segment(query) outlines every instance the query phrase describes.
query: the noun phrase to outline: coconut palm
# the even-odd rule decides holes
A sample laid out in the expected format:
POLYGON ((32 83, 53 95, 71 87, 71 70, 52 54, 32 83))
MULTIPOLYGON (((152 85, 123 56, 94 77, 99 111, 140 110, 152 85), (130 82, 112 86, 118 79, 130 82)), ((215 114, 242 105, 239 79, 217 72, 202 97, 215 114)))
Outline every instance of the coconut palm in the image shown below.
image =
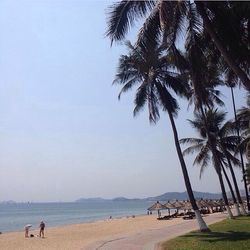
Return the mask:
MULTIPOLYGON (((209 109, 211 111, 211 108, 214 106, 215 100, 218 104, 223 105, 219 98, 219 92, 213 92, 216 90, 211 91, 210 86, 216 86, 216 82, 221 82, 218 76, 219 72, 215 64, 209 63, 211 58, 206 56, 207 51, 203 49, 204 43, 202 41, 203 37, 199 35, 197 31, 196 24, 199 21, 195 21, 195 14, 193 14, 193 18, 190 18, 188 24, 189 36, 186 41, 187 57, 190 66, 189 67, 190 80, 193 88, 192 99, 193 97, 196 114, 196 119, 201 119, 202 123, 202 131, 203 135, 207 138, 207 142, 211 151, 215 169, 218 175, 222 191, 222 193, 227 209, 230 218, 232 218, 232 214, 230 209, 228 205, 228 200, 226 194, 221 171, 223 171, 222 161, 221 160, 216 147, 216 139, 215 134, 213 131, 214 129, 217 133, 217 124, 211 123, 214 120, 209 119, 208 115, 211 116, 211 112, 207 111, 205 110, 209 109), (205 60, 209 59, 208 62, 205 60)), ((229 186, 232 191, 232 190, 231 185, 229 181, 229 186)), ((233 191, 232 193, 233 199, 234 197, 233 191)), ((226 175, 226 180, 229 180, 226 175)))
POLYGON ((232 164, 239 167, 241 163, 233 154, 236 150, 239 142, 238 139, 239 139, 238 135, 235 135, 231 133, 234 132, 234 127, 231 121, 225 123, 219 128, 218 135, 218 144, 221 151, 226 159, 227 165, 230 171, 232 178, 238 201, 241 208, 241 210, 242 214, 246 214, 246 212, 244 208, 242 199, 240 195, 239 187, 238 186, 232 164))
POLYGON ((210 1, 195 1, 196 6, 199 13, 202 18, 203 22, 203 26, 205 30, 209 35, 213 41, 216 47, 220 52, 223 58, 228 65, 232 70, 239 78, 246 88, 250 91, 249 67, 249 34, 247 23, 249 26, 249 13, 245 19, 246 12, 246 8, 249 12, 250 8, 249 3, 245 5, 245 9, 238 7, 240 5, 226 1, 214 4, 210 1), (244 65, 239 65, 240 62, 244 65), (244 42, 246 39, 248 42, 244 42), (241 51, 238 53, 235 51, 241 51), (243 54, 243 57, 240 56, 243 54))
POLYGON ((192 143, 192 145, 182 152, 184 154, 196 152, 199 152, 194 160, 194 164, 198 164, 201 165, 201 174, 212 159, 212 161, 215 169, 219 179, 222 194, 229 217, 229 219, 233 217, 232 213, 229 207, 228 199, 226 193, 223 178, 222 179, 223 162, 225 162, 225 157, 221 152, 218 147, 218 135, 219 129, 225 117, 225 114, 217 111, 218 110, 205 110, 205 116, 200 112, 196 111, 194 115, 194 120, 189 120, 191 125, 199 134, 201 138, 186 138, 179 141, 182 143, 192 143))
POLYGON ((177 101, 172 93, 173 92, 178 96, 183 96, 187 95, 189 88, 185 77, 172 71, 171 70, 168 65, 168 57, 166 57, 162 48, 157 46, 148 50, 144 47, 134 46, 130 43, 126 43, 130 54, 126 55, 122 55, 120 58, 118 69, 114 82, 123 85, 119 97, 120 98, 121 94, 136 86, 139 86, 136 90, 134 115, 137 115, 147 104, 149 115, 149 120, 154 123, 157 122, 160 117, 160 110, 167 112, 173 132, 176 149, 182 170, 185 184, 189 197, 190 201, 195 212, 198 223, 201 231, 208 231, 208 228, 201 216, 195 200, 188 174, 185 162, 181 150, 178 137, 178 134, 174 119, 177 115, 178 109, 178 105, 177 101))
MULTIPOLYGON (((226 75, 226 85, 230 87, 232 100, 232 103, 234 114, 235 131, 236 131, 238 138, 238 144, 239 144, 241 140, 239 127, 240 127, 240 126, 237 115, 235 102, 234 87, 238 85, 239 83, 238 78, 231 70, 226 68, 225 71, 227 72, 226 75)), ((247 181, 245 175, 245 169, 242 149, 240 146, 239 150, 239 154, 240 158, 241 168, 243 179, 245 191, 247 202, 248 211, 250 211, 250 204, 248 191, 247 186, 247 181)), ((242 119, 242 129, 244 125, 244 127, 247 127, 248 122, 245 122, 242 119)), ((247 116, 243 114, 245 113, 244 110, 242 115, 246 117, 247 116)), ((249 107, 250 105, 250 98, 249 100, 249 107)), ((249 114, 250 116, 250 111, 249 114)))
POLYGON ((194 29, 200 34, 205 30, 209 35, 210 39, 215 46, 214 52, 221 54, 225 61, 234 72, 241 80, 245 87, 250 91, 249 68, 249 34, 248 30, 249 24, 249 16, 247 10, 250 8, 248 4, 243 4, 247 7, 241 8, 239 5, 226 1, 217 5, 213 4, 209 1, 196 1, 192 3, 185 1, 166 1, 162 0, 154 1, 133 1, 123 0, 112 5, 110 8, 108 16, 108 27, 107 34, 110 38, 112 43, 114 41, 119 41, 124 39, 130 27, 140 18, 144 18, 145 21, 138 34, 138 44, 145 46, 151 46, 161 35, 163 38, 163 44, 167 50, 175 51, 176 45, 181 34, 187 35, 187 40, 190 35, 185 23, 191 21, 194 29), (222 31, 226 28, 229 30, 239 30, 235 36, 222 31), (248 53, 234 53, 239 46, 248 53), (223 20, 225 25, 222 27, 218 24, 223 23, 216 20, 223 20), (231 37, 236 37, 234 41, 231 37), (230 50, 225 49, 230 46, 230 50), (221 42, 226 40, 226 43, 221 42))
MULTIPOLYGON (((247 185, 249 185, 249 179, 250 181, 249 174, 250 170, 249 163, 250 163, 249 150, 247 150, 250 144, 250 96, 248 93, 247 100, 247 105, 243 107, 237 111, 237 115, 235 119, 235 125, 237 129, 238 134, 239 136, 239 128, 242 133, 239 137, 240 141, 237 153, 241 153, 241 157, 243 153, 246 153, 246 156, 248 160, 248 162, 246 165, 246 170, 244 171, 243 178, 246 191, 248 194, 247 185)), ((250 207, 249 201, 249 197, 247 195, 247 200, 248 210, 250 211, 249 207, 250 207)), ((243 162, 243 158, 242 156, 242 160, 243 162)))
POLYGON ((237 111, 237 117, 238 125, 241 130, 245 135, 249 134, 250 128, 250 94, 248 94, 247 99, 247 101, 246 106, 244 106, 237 111))

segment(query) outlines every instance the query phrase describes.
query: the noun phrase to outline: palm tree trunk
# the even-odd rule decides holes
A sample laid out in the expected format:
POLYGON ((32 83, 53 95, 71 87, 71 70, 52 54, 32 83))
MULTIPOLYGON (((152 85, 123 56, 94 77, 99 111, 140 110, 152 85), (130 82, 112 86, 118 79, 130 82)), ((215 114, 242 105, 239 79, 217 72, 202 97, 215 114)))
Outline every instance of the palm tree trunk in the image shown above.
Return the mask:
MULTIPOLYGON (((245 172, 245 170, 243 156, 241 148, 240 149, 240 154, 241 166, 243 178, 245 191, 246 196, 247 204, 248 211, 250 211, 250 204, 248 190, 247 186, 247 182, 245 172)), ((236 127, 237 135, 239 139, 238 139, 240 142, 240 136, 237 116, 236 112, 236 108, 234 94, 233 88, 231 86, 231 92, 233 104, 233 108, 234 112, 236 127)), ((242 205, 243 209, 245 208, 242 205)))
POLYGON ((195 200, 192 188, 188 174, 186 166, 181 149, 180 145, 177 131, 173 116, 171 112, 168 112, 174 136, 174 138, 176 149, 180 163, 182 170, 185 184, 189 198, 190 201, 193 209, 195 213, 199 228, 201 232, 206 232, 210 231, 208 227, 205 222, 201 216, 201 215, 195 200))
POLYGON ((224 175, 228 184, 232 197, 236 211, 236 216, 240 216, 240 212, 236 197, 230 181, 225 169, 222 163, 221 162, 221 167, 224 175))
POLYGON ((227 197, 223 180, 221 172, 221 168, 220 163, 216 150, 215 145, 212 141, 210 132, 208 128, 207 121, 204 109, 202 105, 200 107, 201 113, 205 122, 205 127, 209 144, 211 148, 212 154, 215 161, 215 169, 218 175, 221 188, 222 194, 228 214, 229 218, 233 218, 232 212, 231 212, 228 201, 227 197))
POLYGON ((211 37, 214 42, 214 43, 217 48, 221 53, 224 59, 229 66, 239 78, 245 87, 250 91, 250 80, 247 76, 245 72, 237 65, 230 54, 223 45, 219 38, 215 32, 211 23, 204 8, 204 6, 202 2, 201 1, 197 1, 195 2, 198 10, 203 20, 203 23, 206 30, 211 37))
POLYGON ((227 153, 225 153, 227 160, 229 168, 231 174, 235 189, 237 198, 238 199, 241 210, 241 213, 244 215, 246 215, 246 213, 245 209, 243 205, 242 199, 240 194, 239 189, 235 175, 232 165, 230 160, 226 154, 227 153))
POLYGON ((218 175, 221 188, 223 200, 224 200, 226 209, 228 214, 228 216, 231 220, 233 217, 233 215, 229 207, 229 205, 226 193, 224 184, 222 176, 220 169, 217 169, 217 173, 218 175))

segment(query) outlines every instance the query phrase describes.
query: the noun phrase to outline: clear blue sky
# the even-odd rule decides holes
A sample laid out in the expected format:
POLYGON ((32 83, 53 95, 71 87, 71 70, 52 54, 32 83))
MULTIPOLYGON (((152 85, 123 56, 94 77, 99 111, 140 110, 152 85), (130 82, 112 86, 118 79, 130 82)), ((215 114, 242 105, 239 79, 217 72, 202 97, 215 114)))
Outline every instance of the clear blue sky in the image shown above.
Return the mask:
MULTIPOLYGON (((157 195, 170 191, 185 191, 180 165, 176 155, 169 123, 164 113, 160 122, 154 126, 149 125, 146 112, 134 119, 132 115, 133 105, 133 93, 124 96, 119 103, 117 97, 119 88, 111 86, 119 55, 124 52, 123 47, 118 45, 110 47, 110 42, 104 35, 106 28, 106 20, 105 11, 111 2, 70 0, 2 0, 0 4, 0 200, 35 201, 70 201, 82 197, 102 197, 109 198, 117 196, 142 197, 157 195)), ((188 158, 187 163, 194 190, 216 192, 220 191, 214 171, 206 171, 203 179, 199 181, 199 169, 192 166, 192 158, 188 158)), ((186 111, 186 103, 182 103, 183 108, 177 121, 180 137, 192 136, 193 132, 185 120, 192 117, 192 110, 186 111)), ((237 106, 243 106, 243 92, 237 92, 237 106)), ((230 104, 227 93, 224 89, 226 104, 230 104)), ((131 40, 136 32, 136 28, 130 35, 131 40)))

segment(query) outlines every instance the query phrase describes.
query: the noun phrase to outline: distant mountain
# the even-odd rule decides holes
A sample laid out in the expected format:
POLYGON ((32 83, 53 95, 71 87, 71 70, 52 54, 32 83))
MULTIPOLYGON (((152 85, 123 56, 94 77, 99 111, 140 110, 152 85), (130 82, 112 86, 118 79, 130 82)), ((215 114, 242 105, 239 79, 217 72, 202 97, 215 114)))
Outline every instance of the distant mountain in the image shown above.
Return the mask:
MULTIPOLYGON (((178 200, 186 200, 188 199, 188 195, 187 192, 168 192, 161 195, 153 197, 143 198, 144 199, 135 198, 131 199, 123 197, 119 197, 112 199, 94 198, 81 198, 75 201, 76 202, 93 202, 116 201, 134 201, 138 200, 153 201, 159 201, 178 200)), ((217 193, 200 192, 194 191, 194 194, 195 198, 200 199, 218 199, 222 198, 221 194, 217 193)))
MULTIPOLYGON (((168 192, 159 196, 151 197, 146 198, 146 200, 150 201, 154 201, 158 200, 160 201, 175 200, 186 200, 188 199, 188 195, 187 192, 168 192)), ((215 193, 201 192, 193 191, 195 198, 200 199, 218 199, 222 198, 221 194, 215 193)))
POLYGON ((76 202, 101 202, 106 201, 108 200, 98 197, 96 198, 81 198, 75 201, 76 202))
POLYGON ((123 197, 118 197, 111 200, 114 201, 126 201, 130 200, 130 199, 123 197))
POLYGON ((133 201, 142 200, 144 199, 134 198, 130 199, 132 198, 118 197, 113 199, 111 200, 114 201, 133 201))

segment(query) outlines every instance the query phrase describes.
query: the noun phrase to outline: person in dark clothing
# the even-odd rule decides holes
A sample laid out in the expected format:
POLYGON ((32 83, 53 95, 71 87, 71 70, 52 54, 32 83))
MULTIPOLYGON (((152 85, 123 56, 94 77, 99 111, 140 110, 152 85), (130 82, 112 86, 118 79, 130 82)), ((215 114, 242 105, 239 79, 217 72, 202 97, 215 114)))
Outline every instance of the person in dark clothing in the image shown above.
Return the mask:
POLYGON ((44 234, 45 224, 42 220, 40 223, 40 227, 39 225, 40 229, 39 236, 43 238, 44 238, 44 234))

